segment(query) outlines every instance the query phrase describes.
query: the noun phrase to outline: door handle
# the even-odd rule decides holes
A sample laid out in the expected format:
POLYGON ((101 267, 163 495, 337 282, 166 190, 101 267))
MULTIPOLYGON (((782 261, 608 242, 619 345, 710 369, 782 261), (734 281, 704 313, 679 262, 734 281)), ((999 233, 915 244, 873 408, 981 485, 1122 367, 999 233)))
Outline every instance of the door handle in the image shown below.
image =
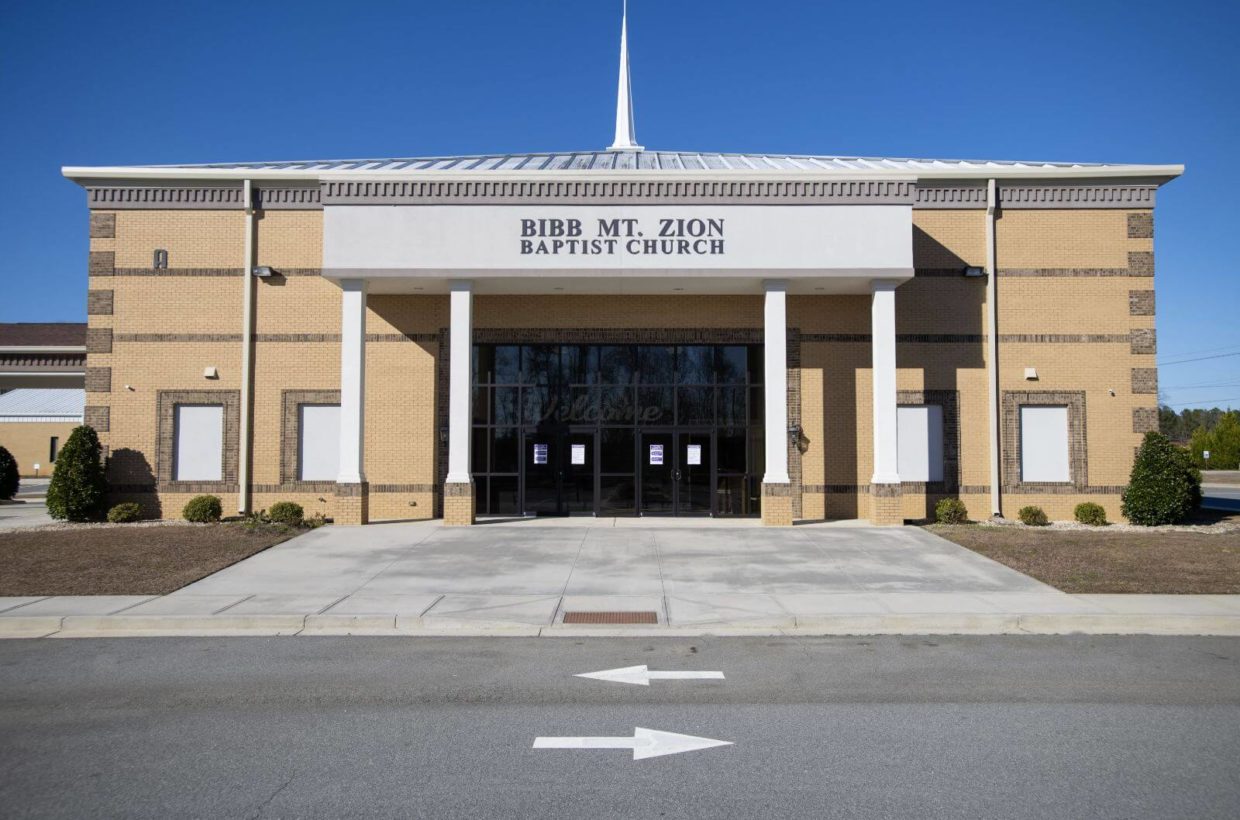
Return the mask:
POLYGON ((673 471, 673 477, 672 475, 674 481, 681 481, 681 470, 677 469, 673 471))

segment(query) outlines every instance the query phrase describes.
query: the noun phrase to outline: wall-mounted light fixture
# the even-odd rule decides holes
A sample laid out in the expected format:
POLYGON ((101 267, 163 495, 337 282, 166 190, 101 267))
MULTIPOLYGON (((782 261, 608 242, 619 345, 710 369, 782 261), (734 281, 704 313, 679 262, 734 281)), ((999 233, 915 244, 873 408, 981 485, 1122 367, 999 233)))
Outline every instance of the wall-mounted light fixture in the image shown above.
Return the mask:
POLYGON ((976 266, 966 266, 963 271, 963 275, 967 278, 978 278, 986 276, 984 268, 976 266))
POLYGON ((218 369, 213 366, 204 367, 203 376, 206 379, 218 379, 219 377, 218 369))
POLYGON ((168 265, 168 251, 165 249, 155 249, 153 256, 153 268, 158 269, 167 269, 168 265))
POLYGON ((1039 379, 1038 374, 1036 368, 1032 367, 1026 367, 1024 370, 1024 379, 1026 380, 1035 381, 1039 379))
POLYGON ((269 278, 275 275, 276 271, 272 268, 268 266, 260 266, 254 268, 253 275, 258 278, 269 278))

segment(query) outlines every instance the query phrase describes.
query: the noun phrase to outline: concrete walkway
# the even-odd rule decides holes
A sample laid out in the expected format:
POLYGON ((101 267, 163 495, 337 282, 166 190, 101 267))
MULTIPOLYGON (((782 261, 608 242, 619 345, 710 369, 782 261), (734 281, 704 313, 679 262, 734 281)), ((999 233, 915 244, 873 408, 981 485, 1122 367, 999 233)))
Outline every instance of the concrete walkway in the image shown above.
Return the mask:
POLYGON ((728 522, 645 519, 563 519, 489 522, 473 528, 444 528, 436 521, 314 530, 166 596, 112 596, 0 599, 0 636, 61 636, 184 634, 503 634, 526 635, 639 634, 1004 634, 1035 633, 1240 634, 1240 596, 1166 596, 1068 595, 921 529, 818 525, 773 529, 728 522), (564 623, 566 613, 651 612, 657 623, 645 626, 587 626, 564 623))

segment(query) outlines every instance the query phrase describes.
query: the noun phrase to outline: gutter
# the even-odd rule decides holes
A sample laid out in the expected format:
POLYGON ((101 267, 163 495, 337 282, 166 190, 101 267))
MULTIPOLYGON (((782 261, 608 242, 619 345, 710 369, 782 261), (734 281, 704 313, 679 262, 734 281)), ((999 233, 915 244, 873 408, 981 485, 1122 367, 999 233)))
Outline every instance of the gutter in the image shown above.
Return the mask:
POLYGON ((243 281, 243 319, 241 377, 239 455, 238 462, 238 513, 245 514, 249 512, 250 501, 251 423, 253 407, 252 369, 254 341, 254 281, 253 273, 254 251, 254 211, 252 182, 248 178, 243 181, 245 223, 243 281))
POLYGON ((996 231, 997 189, 996 179, 990 178, 987 183, 986 227, 987 319, 987 367, 989 426, 990 485, 991 515, 1002 518, 1000 490, 1000 436, 998 363, 998 314, 996 281, 997 275, 996 231))

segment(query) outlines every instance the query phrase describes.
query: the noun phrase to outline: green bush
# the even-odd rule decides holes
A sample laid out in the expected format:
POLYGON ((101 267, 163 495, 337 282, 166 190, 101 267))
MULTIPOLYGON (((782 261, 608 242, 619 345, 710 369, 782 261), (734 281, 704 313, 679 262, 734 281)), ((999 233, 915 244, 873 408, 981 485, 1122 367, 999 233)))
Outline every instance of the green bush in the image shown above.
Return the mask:
POLYGON ((142 516, 139 504, 132 502, 123 502, 112 507, 107 514, 107 521, 111 523, 131 523, 140 520, 142 516))
POLYGON ((1135 525, 1152 526, 1179 523, 1187 518, 1201 501, 1201 476, 1188 452, 1174 445, 1161 433, 1149 432, 1145 436, 1133 466, 1129 484, 1122 496, 1122 515, 1135 525))
POLYGON ((10 500, 16 495, 20 482, 20 478, 17 463, 8 450, 0 445, 0 500, 10 500))
POLYGON ((1074 510, 1074 516, 1077 522, 1088 525, 1097 526, 1103 526, 1108 523, 1106 517, 1105 510, 1101 505, 1091 502, 1084 502, 1076 506, 1074 510))
POLYGON ((222 515, 222 503, 219 497, 212 495, 200 495, 193 498, 184 506, 182 514, 185 520, 194 523, 211 523, 218 522, 222 515))
POLYGON ((1049 521, 1044 511, 1039 506, 1028 506, 1021 508, 1018 512, 1018 517, 1021 522, 1029 526, 1045 526, 1049 525, 1049 521))
POLYGON ((75 428, 58 455, 47 493, 48 514, 54 519, 81 522, 101 519, 106 509, 106 481, 98 437, 94 429, 86 424, 75 428))
POLYGON ((267 518, 273 522, 297 527, 302 525, 304 518, 304 510, 302 506, 294 502, 283 501, 273 504, 267 514, 267 518))
POLYGON ((962 524, 968 522, 968 512, 964 503, 957 498, 944 498, 937 503, 935 509, 936 522, 943 524, 962 524))

